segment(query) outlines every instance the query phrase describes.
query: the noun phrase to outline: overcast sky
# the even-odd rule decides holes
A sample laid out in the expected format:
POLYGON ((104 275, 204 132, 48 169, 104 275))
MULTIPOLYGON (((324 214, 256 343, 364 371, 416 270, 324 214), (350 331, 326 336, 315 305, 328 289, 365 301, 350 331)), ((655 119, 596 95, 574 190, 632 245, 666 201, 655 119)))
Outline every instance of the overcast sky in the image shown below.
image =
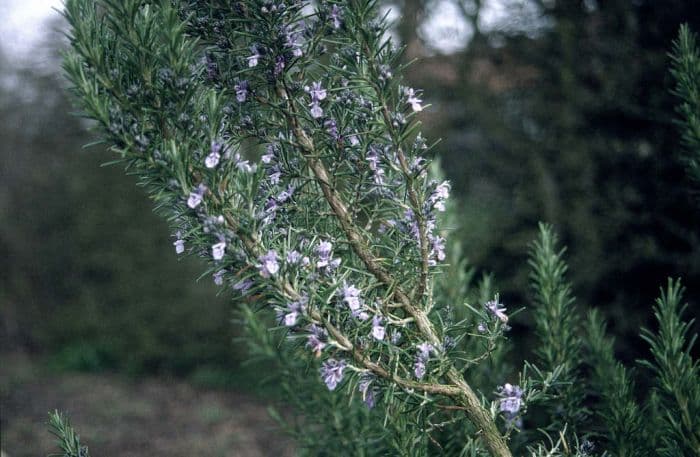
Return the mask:
POLYGON ((12 57, 20 57, 25 55, 39 43, 44 34, 49 18, 59 16, 52 8, 62 9, 62 0, 0 0, 0 42, 5 50, 10 53, 12 57))
MULTIPOLYGON (((30 53, 41 41, 50 18, 59 14, 51 8, 62 9, 62 0, 0 0, 0 43, 10 57, 22 59, 29 58, 30 53)), ((421 34, 429 46, 446 53, 458 51, 467 44, 472 34, 469 26, 460 15, 452 0, 433 0, 428 9, 424 23, 421 28, 421 34)), ((537 22, 538 11, 533 10, 533 3, 528 0, 485 0, 480 18, 480 27, 484 30, 499 28, 516 17, 530 23, 529 27, 538 27, 537 22)), ((396 10, 392 18, 399 17, 396 10)))

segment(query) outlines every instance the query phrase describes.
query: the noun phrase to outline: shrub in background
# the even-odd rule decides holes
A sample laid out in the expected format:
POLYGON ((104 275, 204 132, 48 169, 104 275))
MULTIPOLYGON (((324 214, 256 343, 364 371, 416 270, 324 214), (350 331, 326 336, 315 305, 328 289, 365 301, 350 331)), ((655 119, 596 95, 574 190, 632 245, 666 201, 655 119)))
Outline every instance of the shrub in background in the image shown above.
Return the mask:
MULTIPOLYGON (((177 256, 169 251, 167 225, 155 215, 142 190, 134 187, 134 180, 115 167, 99 168, 100 164, 114 158, 105 148, 77 151, 89 139, 79 118, 65 115, 72 109, 64 91, 67 82, 55 70, 16 67, 3 60, 0 48, 0 79, 6 81, 22 80, 21 87, 0 86, 0 166, 3 183, 0 187, 0 255, 5 260, 0 268, 0 340, 3 350, 21 350, 46 357, 53 368, 89 370, 114 369, 135 375, 153 373, 188 375, 206 364, 220 371, 237 365, 241 355, 231 349, 231 340, 236 332, 230 327, 230 305, 207 285, 194 283, 202 264, 197 258, 175 262, 177 256)), ((56 36, 47 47, 58 55, 56 36)))

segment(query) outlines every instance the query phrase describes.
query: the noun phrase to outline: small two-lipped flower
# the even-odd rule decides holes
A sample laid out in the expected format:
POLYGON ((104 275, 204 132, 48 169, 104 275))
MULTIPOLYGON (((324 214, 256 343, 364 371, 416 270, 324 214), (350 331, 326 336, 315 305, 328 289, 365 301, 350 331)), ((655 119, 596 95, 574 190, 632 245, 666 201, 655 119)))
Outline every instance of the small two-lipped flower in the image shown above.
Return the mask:
POLYGON ((250 47, 252 54, 252 55, 247 58, 248 60, 248 65, 250 68, 255 67, 257 66, 261 57, 257 46, 255 45, 254 45, 250 47))
POLYGON ((504 324, 508 322, 508 317, 505 313, 506 309, 499 301, 499 297, 500 296, 496 295, 493 300, 487 302, 483 305, 490 313, 504 323, 504 324))
POLYGON ((215 168, 219 164, 221 157, 221 153, 223 148, 223 144, 217 141, 212 141, 211 146, 210 153, 205 159, 205 166, 210 169, 215 168))
POLYGON ((309 327, 309 334, 307 338, 307 344, 316 357, 320 357, 322 351, 326 345, 326 341, 328 337, 328 334, 324 328, 315 324, 311 324, 309 327))
POLYGON ((185 242, 182 238, 182 233, 179 231, 177 231, 176 236, 176 241, 173 242, 173 246, 175 247, 176 254, 182 254, 185 250, 185 242))
POLYGON ((386 333, 386 328, 383 324, 384 319, 380 315, 375 315, 372 320, 372 329, 371 333, 372 337, 381 342, 384 338, 386 333))
POLYGON ((317 119, 323 116, 323 110, 319 103, 327 97, 327 91, 322 87, 321 82, 313 82, 311 87, 307 86, 303 89, 311 96, 310 113, 313 118, 317 119))
POLYGON ((280 314, 281 320, 285 326, 290 327, 295 326, 299 317, 304 311, 308 302, 308 297, 304 296, 297 300, 292 302, 288 304, 286 309, 282 310, 280 314))
POLYGON ((234 90, 236 94, 236 98, 239 103, 243 103, 246 101, 249 91, 249 84, 247 80, 242 80, 234 85, 234 90))
POLYGON ((420 380, 425 376, 426 372, 426 365, 430 357, 431 352, 435 351, 434 347, 430 343, 424 342, 417 346, 418 351, 416 357, 414 365, 414 373, 417 379, 420 380))
POLYGON ((259 257, 259 262, 260 262, 257 266, 261 276, 265 278, 268 278, 275 275, 279 270, 278 255, 275 250, 269 250, 267 253, 259 257))
POLYGON ((499 410, 504 413, 507 420, 512 421, 517 415, 523 404, 522 398, 523 392, 521 388, 517 385, 512 385, 506 382, 506 384, 498 388, 498 395, 501 397, 499 401, 499 410))
POLYGON ((212 246, 212 255, 213 259, 217 261, 222 260, 225 254, 226 246, 227 246, 226 241, 222 239, 221 241, 213 245, 212 246))
POLYGON ((187 206, 192 209, 195 209, 202 203, 204 195, 208 189, 206 185, 200 183, 189 195, 187 202, 187 206))
POLYGON ((423 110, 422 101, 418 96, 418 93, 412 88, 405 87, 404 90, 404 94, 407 98, 406 102, 409 104, 414 112, 419 112, 423 110))
POLYGON ((333 244, 328 241, 321 241, 317 246, 315 250, 318 257, 318 261, 316 263, 316 267, 323 270, 328 273, 329 273, 336 269, 341 263, 341 258, 332 258, 333 244))
POLYGON ((322 364, 320 371, 321 377, 329 390, 334 390, 344 377, 344 371, 347 365, 344 360, 337 360, 333 358, 330 358, 322 364))
POLYGON ((433 207, 439 211, 444 212, 445 210, 445 203, 449 195, 451 185, 448 181, 444 181, 435 188, 434 192, 430 195, 429 200, 433 207))

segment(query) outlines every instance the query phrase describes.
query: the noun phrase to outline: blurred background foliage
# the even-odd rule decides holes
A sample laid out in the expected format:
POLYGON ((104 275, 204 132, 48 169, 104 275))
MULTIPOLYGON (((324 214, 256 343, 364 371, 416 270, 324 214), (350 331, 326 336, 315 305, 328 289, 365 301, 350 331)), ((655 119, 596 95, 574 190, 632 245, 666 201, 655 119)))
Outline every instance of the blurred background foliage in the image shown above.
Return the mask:
MULTIPOLYGON (((667 54, 682 22, 700 31, 700 11, 695 0, 567 0, 407 0, 385 4, 395 22, 394 37, 406 46, 405 60, 418 59, 405 75, 409 84, 425 90, 425 99, 432 104, 423 117, 426 137, 444 139, 437 149, 461 213, 454 233, 476 272, 492 272, 503 301, 514 309, 528 304, 527 245, 536 237, 538 221, 551 222, 568 248, 570 275, 580 307, 598 307, 609 320, 623 360, 638 358, 639 327, 651 323, 653 299, 668 275, 685 279, 692 314, 697 315, 700 292, 700 206, 683 171, 667 54)), ((238 377, 245 350, 230 343, 237 331, 230 322, 232 305, 207 278, 195 282, 204 265, 196 259, 177 260, 165 222, 156 217, 145 195, 119 167, 99 167, 113 158, 102 146, 80 149, 92 139, 83 122, 72 116, 59 66, 60 36, 54 31, 43 42, 44 57, 21 59, 0 44, 0 225, 0 340, 3 348, 43 355, 55 369, 116 370, 134 374, 183 375, 207 384, 228 385, 238 377)), ((513 326, 517 337, 532 335, 533 322, 522 312, 513 326)), ((60 30, 62 23, 56 18, 51 28, 60 30)))

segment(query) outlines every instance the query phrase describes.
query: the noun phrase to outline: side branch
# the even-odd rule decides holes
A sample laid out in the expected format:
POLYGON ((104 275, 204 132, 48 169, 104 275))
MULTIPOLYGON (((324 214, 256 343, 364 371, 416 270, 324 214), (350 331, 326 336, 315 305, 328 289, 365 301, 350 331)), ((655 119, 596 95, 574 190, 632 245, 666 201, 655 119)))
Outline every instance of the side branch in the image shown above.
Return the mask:
MULTIPOLYGON (((409 296, 398 286, 396 282, 373 255, 355 226, 345 204, 330 183, 329 173, 321 160, 317 156, 314 143, 299 124, 296 110, 285 88, 278 85, 277 90, 279 97, 286 102, 288 110, 285 116, 303 150, 308 165, 314 174, 329 205, 338 219, 345 234, 353 249, 371 273, 382 283, 393 290, 394 296, 410 316, 413 317, 419 330, 429 343, 437 347, 441 347, 441 342, 426 313, 412 302, 409 296)), ((510 452, 494 421, 487 410, 483 408, 477 396, 455 367, 451 366, 445 376, 454 386, 440 386, 449 388, 449 392, 439 392, 456 398, 466 409, 466 413, 471 422, 478 428, 486 446, 492 455, 498 457, 512 457, 510 452)), ((392 377, 397 383, 400 382, 392 377)))

